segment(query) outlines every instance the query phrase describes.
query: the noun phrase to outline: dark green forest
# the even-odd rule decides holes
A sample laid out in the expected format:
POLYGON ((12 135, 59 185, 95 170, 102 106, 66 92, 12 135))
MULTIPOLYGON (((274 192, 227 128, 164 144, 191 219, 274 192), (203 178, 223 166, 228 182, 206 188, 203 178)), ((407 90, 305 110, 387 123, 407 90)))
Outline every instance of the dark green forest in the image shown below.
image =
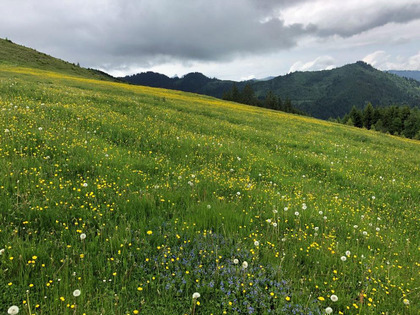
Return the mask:
POLYGON ((365 128, 369 130, 373 130, 414 139, 420 140, 420 109, 417 107, 411 108, 407 106, 399 106, 395 105, 386 107, 380 107, 374 108, 371 103, 368 103, 362 111, 354 106, 349 113, 334 121, 361 128, 365 128))

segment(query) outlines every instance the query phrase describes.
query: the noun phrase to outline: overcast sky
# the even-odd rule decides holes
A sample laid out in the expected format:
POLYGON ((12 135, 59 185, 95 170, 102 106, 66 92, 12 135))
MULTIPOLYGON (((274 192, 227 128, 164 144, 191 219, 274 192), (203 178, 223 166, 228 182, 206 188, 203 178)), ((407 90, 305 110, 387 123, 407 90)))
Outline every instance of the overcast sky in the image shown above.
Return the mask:
POLYGON ((281 75, 293 71, 328 69, 363 60, 382 70, 391 69, 420 70, 420 0, 210 0, 0 0, 0 37, 10 39, 15 42, 68 61, 80 64, 85 67, 97 68, 117 76, 152 70, 171 76, 197 71, 211 77, 239 80, 281 75))

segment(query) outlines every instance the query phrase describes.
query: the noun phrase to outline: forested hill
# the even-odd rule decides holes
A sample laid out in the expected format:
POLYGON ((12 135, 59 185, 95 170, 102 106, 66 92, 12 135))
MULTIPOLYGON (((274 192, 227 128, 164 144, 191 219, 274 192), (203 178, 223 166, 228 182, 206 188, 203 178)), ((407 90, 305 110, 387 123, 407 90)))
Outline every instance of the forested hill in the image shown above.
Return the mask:
MULTIPOLYGON (((411 79, 403 78, 393 74, 380 71, 363 62, 358 62, 331 70, 308 72, 296 72, 264 81, 249 81, 235 82, 238 88, 243 89, 246 84, 250 84, 259 99, 264 99, 268 92, 271 91, 282 99, 289 98, 292 102, 293 106, 315 117, 325 119, 332 117, 342 116, 349 112, 353 106, 363 108, 369 101, 375 106, 386 106, 395 104, 408 105, 412 107, 420 105, 420 82, 411 79)), ((162 74, 147 72, 121 78, 122 80, 135 84, 173 89, 204 94, 221 98, 223 93, 231 89, 234 82, 208 78, 200 73, 190 73, 181 78, 170 78, 162 74)))

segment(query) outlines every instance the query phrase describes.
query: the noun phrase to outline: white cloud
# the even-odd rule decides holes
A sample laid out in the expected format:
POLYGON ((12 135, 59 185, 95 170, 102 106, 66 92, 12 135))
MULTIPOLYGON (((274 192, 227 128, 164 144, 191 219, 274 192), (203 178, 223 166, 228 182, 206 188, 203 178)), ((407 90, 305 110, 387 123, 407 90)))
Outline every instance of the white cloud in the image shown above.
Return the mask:
POLYGON ((307 62, 298 61, 296 62, 290 67, 289 72, 302 71, 311 71, 324 70, 328 70, 334 68, 336 62, 334 58, 330 56, 326 55, 325 56, 321 56, 311 61, 307 62))
POLYGON ((399 56, 394 57, 382 50, 378 50, 364 57, 363 61, 370 64, 374 67, 383 70, 420 70, 420 51, 417 52, 417 54, 407 57, 399 56))

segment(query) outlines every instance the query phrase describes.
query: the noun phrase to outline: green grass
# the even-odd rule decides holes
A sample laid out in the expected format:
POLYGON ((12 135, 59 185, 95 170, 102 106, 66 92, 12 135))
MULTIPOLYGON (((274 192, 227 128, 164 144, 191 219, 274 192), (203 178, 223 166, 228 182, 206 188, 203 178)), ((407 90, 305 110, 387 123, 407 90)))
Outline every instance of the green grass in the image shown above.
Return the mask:
POLYGON ((30 48, 16 44, 9 40, 0 38, 0 65, 7 65, 25 67, 53 71, 64 74, 83 77, 92 78, 100 80, 112 81, 116 81, 116 79, 105 73, 94 69, 87 69, 71 63, 50 56, 44 53, 42 53, 30 48))
POLYGON ((12 305, 19 306, 23 314, 190 314, 254 314, 323 313, 328 306, 337 314, 417 314, 419 310, 419 262, 420 146, 417 142, 332 123, 222 101, 192 94, 99 81, 39 70, 13 67, 8 64, 0 67, 0 227, 0 307, 3 313, 12 305), (193 292, 199 292, 201 296, 193 301, 193 292), (338 302, 330 301, 333 294, 338 295, 338 302), (80 296, 73 296, 74 290, 80 290, 80 296))

